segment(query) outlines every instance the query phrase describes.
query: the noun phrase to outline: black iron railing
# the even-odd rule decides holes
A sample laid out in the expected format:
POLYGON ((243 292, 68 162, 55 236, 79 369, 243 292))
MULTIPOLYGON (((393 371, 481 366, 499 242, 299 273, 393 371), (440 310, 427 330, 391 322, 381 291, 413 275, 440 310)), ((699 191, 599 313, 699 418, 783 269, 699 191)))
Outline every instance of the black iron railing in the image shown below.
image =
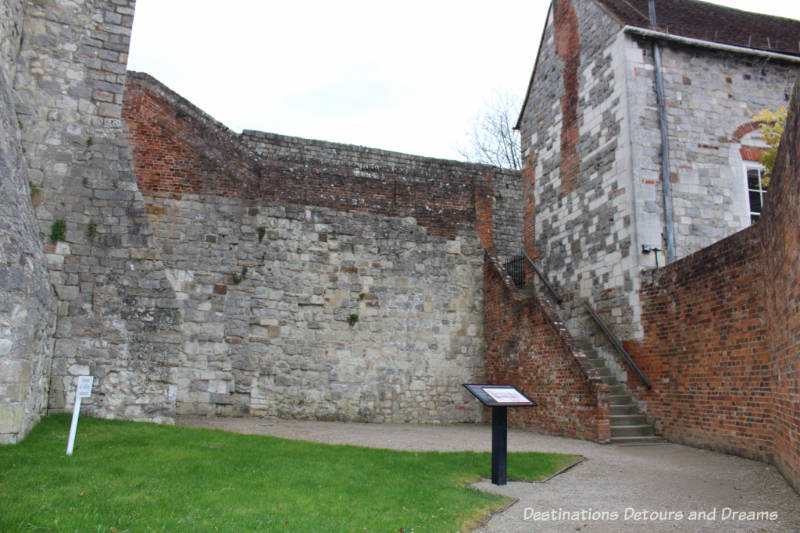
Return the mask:
POLYGON ((585 308, 596 323, 606 336, 609 341, 632 369, 638 376, 642 382, 648 389, 652 389, 652 385, 632 359, 619 340, 597 313, 585 300, 583 304, 585 308))
POLYGON ((521 255, 511 258, 504 266, 506 272, 512 279, 516 287, 525 287, 525 257, 521 255))
MULTIPOLYGON (((559 306, 563 301, 561 295, 544 275, 534 261, 523 251, 522 255, 513 257, 506 265, 506 270, 519 288, 525 286, 525 260, 529 264, 549 293, 559 306)), ((652 389, 652 385, 635 363, 616 336, 588 302, 582 301, 583 305, 586 310, 612 345, 618 352, 629 367, 635 372, 642 382, 648 389, 652 389)))
POLYGON ((555 299, 556 303, 561 304, 563 300, 559 293, 556 290, 534 262, 528 255, 527 253, 523 251, 523 256, 528 262, 534 271, 540 279, 551 295, 555 299))

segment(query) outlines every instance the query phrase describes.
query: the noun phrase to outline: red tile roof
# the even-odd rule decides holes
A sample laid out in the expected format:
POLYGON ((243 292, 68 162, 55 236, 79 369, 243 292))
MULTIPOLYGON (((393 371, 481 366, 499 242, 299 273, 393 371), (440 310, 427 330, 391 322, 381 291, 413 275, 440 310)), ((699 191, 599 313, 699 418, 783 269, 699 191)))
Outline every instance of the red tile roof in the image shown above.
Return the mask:
MULTIPOLYGON (((800 56, 800 21, 743 11, 696 0, 655 0, 657 30, 681 36, 719 43, 800 56)), ((650 29, 648 0, 595 0, 622 24, 650 29)))

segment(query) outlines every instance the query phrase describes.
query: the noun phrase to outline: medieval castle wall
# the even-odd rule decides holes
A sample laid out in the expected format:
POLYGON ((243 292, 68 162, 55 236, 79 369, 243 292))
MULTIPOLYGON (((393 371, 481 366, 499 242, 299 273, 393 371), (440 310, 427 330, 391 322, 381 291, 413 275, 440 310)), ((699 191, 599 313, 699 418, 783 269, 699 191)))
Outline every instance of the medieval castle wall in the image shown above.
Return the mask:
MULTIPOLYGON (((492 181, 508 174, 484 167, 336 144, 250 132, 241 139, 148 76, 130 72, 124 114, 134 152, 135 168, 154 238, 152 252, 160 257, 178 301, 176 322, 184 341, 172 363, 177 386, 176 413, 250 414, 345 420, 450 422, 479 420, 482 412, 460 385, 483 376, 483 247, 479 238, 477 205, 492 201, 492 181)), ((522 211, 505 216, 518 225, 522 211)), ((491 236, 492 211, 486 213, 491 236)))
POLYGON ((23 3, 7 0, 2 4, 3 104, 3 242, 1 331, 3 440, 14 442, 47 410, 69 409, 77 376, 91 374, 97 379, 86 412, 99 416, 169 422, 178 413, 256 414, 337 419, 449 422, 481 419, 482 412, 459 386, 483 376, 482 250, 493 245, 507 256, 521 247, 513 229, 522 223, 516 174, 486 167, 353 147, 359 157, 344 156, 342 145, 286 138, 282 142, 317 147, 317 154, 260 156, 238 137, 153 80, 133 74, 126 103, 126 64, 134 0, 23 3), (123 117, 123 104, 136 107, 142 115, 123 117), (52 228, 63 223, 65 234, 51 238, 52 228))
POLYGON ((29 178, 20 141, 20 124, 14 111, 14 93, 12 87, 15 76, 24 19, 22 1, 3 0, 0 4, 0 199, 0 314, 0 404, 0 443, 13 443, 28 431, 44 412, 47 405, 51 349, 50 338, 55 326, 56 301, 48 279, 38 226, 34 213, 29 178))

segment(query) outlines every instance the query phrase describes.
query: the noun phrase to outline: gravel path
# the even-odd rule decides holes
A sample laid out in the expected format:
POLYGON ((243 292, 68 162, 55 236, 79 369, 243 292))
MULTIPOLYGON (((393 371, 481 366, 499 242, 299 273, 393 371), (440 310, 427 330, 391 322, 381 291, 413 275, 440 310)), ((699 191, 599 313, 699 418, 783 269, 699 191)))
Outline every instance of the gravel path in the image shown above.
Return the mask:
MULTIPOLYGON (((545 483, 511 482, 500 488, 485 480, 475 484, 477 488, 513 497, 519 501, 493 517, 474 533, 517 532, 683 532, 800 532, 800 497, 772 466, 732 456, 678 445, 616 446, 542 435, 521 430, 508 430, 508 451, 542 451, 581 454, 585 461, 545 483), (761 520, 754 513, 763 513, 761 520)), ((372 424, 300 421, 254 418, 178 417, 176 424, 321 442, 416 451, 491 451, 490 426, 465 424, 452 425, 372 424)))

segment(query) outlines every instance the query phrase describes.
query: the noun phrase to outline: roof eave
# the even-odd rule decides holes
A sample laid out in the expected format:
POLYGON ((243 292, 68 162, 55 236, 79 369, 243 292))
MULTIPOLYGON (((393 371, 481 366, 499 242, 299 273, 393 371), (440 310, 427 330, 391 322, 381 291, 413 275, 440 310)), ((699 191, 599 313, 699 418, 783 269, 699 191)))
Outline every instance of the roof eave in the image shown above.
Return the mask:
POLYGON ((707 48, 741 54, 752 55, 797 63, 800 63, 800 56, 758 49, 726 44, 677 35, 634 26, 626 25, 623 29, 624 32, 639 35, 648 38, 675 42, 691 46, 707 48))

